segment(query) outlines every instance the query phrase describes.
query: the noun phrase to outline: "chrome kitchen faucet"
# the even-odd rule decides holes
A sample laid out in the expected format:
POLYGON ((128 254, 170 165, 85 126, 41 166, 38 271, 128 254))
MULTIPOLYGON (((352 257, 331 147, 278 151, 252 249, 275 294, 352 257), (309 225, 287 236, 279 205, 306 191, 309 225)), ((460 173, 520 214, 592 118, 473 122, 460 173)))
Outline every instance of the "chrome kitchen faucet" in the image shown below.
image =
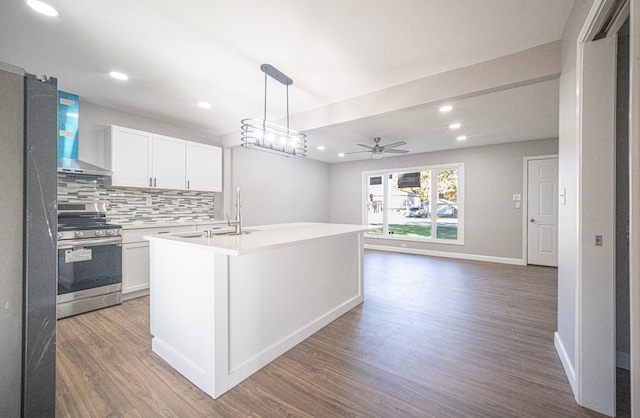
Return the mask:
POLYGON ((236 195, 236 213, 235 220, 231 222, 227 213, 228 226, 234 226, 235 230, 234 235, 243 235, 242 221, 241 208, 240 191, 240 187, 238 185, 236 195))

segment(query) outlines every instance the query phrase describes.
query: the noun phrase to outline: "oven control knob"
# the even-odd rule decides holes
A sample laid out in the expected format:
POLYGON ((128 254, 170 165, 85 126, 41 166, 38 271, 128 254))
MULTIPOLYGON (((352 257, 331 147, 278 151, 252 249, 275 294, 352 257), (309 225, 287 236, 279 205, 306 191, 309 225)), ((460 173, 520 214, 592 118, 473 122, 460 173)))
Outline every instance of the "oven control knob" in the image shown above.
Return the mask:
POLYGON ((111 235, 111 236, 115 235, 115 230, 107 230, 107 235, 111 235))
POLYGON ((74 235, 76 238, 80 238, 84 236, 84 235, 83 231, 76 231, 74 234, 74 235))
POLYGON ((104 235, 105 234, 104 230, 96 230, 95 232, 95 236, 100 237, 104 235))

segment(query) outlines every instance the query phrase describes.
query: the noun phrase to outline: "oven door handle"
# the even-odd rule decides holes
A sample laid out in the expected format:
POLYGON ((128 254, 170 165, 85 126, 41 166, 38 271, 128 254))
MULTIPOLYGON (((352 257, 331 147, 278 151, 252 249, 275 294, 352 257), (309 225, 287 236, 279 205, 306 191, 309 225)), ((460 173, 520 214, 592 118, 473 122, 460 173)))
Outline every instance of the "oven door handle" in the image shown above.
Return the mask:
POLYGON ((69 249, 89 247, 107 245, 121 245, 122 241, 121 237, 115 237, 111 238, 89 239, 74 240, 70 240, 58 242, 58 249, 69 249))

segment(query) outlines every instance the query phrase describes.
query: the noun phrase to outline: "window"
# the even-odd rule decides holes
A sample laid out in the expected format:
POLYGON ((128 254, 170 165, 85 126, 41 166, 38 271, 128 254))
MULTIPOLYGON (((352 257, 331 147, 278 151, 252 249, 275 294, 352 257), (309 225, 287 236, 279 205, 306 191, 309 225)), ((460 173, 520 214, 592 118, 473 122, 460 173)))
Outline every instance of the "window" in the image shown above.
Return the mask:
POLYGON ((364 222, 373 228, 368 231, 368 236, 412 240, 425 240, 444 243, 463 244, 463 203, 462 199, 463 179, 463 164, 410 169, 369 172, 364 173, 364 189, 365 195, 364 222))

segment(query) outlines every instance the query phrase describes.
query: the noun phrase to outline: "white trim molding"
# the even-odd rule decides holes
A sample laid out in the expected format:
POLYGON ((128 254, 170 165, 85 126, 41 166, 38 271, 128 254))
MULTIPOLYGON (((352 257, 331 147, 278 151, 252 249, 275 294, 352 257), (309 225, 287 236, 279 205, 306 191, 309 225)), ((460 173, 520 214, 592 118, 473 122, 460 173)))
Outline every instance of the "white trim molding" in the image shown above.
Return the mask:
POLYGON ((429 256, 467 260, 488 262, 515 265, 526 265, 523 259, 489 256, 483 255, 449 252, 410 248, 369 244, 365 244, 364 249, 372 250, 394 252, 408 254, 429 256))
POLYGON ((575 395, 577 392, 577 383, 575 370, 569 357, 563 342, 558 332, 554 332, 554 345, 558 354, 573 392, 575 395))

